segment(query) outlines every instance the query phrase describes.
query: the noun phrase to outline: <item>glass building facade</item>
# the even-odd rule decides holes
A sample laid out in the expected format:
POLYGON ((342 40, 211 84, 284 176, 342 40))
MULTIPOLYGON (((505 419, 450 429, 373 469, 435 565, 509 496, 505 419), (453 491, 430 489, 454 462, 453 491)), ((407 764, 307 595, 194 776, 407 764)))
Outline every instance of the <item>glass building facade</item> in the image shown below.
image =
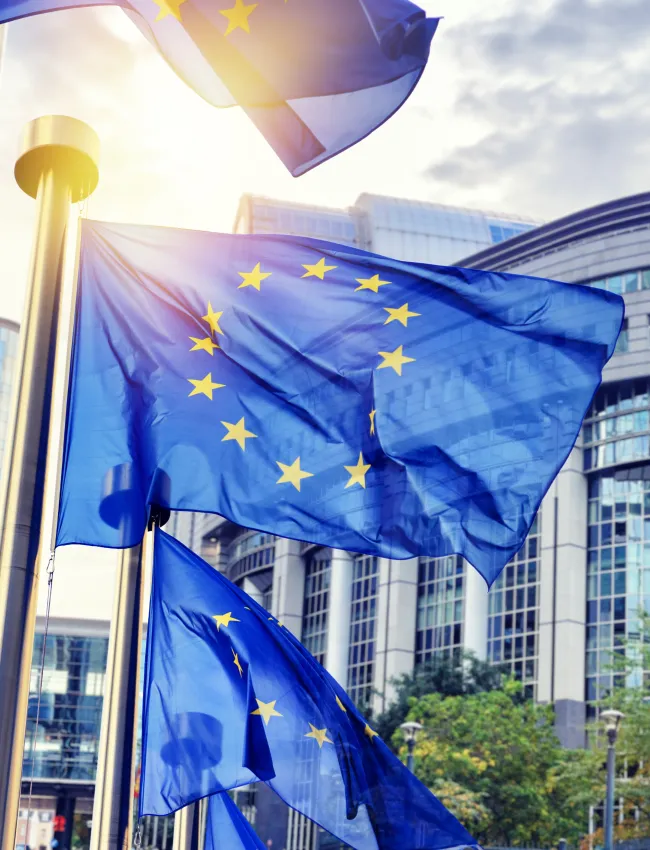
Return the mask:
POLYGON ((348 694, 357 706, 364 707, 369 705, 373 689, 373 679, 376 643, 378 581, 379 583, 379 565, 377 557, 358 555, 354 558, 353 567, 351 613, 348 665, 348 677, 347 686, 348 694))
MULTIPOLYGON (((634 475, 622 479, 615 473, 604 473, 591 477, 589 488, 586 678, 586 697, 591 715, 595 713, 593 703, 604 696, 613 684, 622 685, 624 677, 612 669, 612 653, 625 653, 626 641, 639 636, 641 613, 650 610, 650 464, 634 468, 634 475)), ((643 671, 638 671, 632 678, 638 680, 643 671)))
POLYGON ((466 565, 462 558, 456 555, 438 558, 420 558, 418 564, 418 584, 417 617, 415 640, 415 663, 420 666, 437 654, 452 655, 462 649, 464 638, 463 626, 464 622, 464 596, 466 565))
POLYGON ((39 634, 35 639, 31 674, 29 710, 22 776, 37 779, 55 779, 95 781, 108 644, 108 638, 49 634, 45 645, 43 683, 40 710, 37 704, 41 664, 44 647, 44 636, 39 634))
POLYGON ((535 227, 536 222, 518 217, 512 217, 400 198, 362 194, 351 207, 340 209, 304 205, 246 194, 241 199, 234 226, 235 233, 279 233, 316 238, 353 245, 398 259, 451 265, 472 251, 500 243, 535 227))
POLYGON ((308 557, 305 566, 305 577, 304 602, 302 628, 302 642, 306 649, 322 664, 326 665, 326 658, 330 576, 331 572, 331 558, 329 550, 319 549, 308 557))
POLYGON ((508 564, 491 589, 488 604, 488 659, 495 664, 503 665, 519 680, 523 682, 525 694, 532 698, 536 696, 537 662, 539 639, 539 597, 541 542, 541 521, 538 515, 534 521, 526 541, 514 559, 508 564))
POLYGON ((650 382, 645 378, 604 386, 597 393, 583 428, 584 451, 584 469, 588 471, 636 461, 642 461, 650 456, 650 382))
POLYGON ((302 205, 254 196, 242 196, 234 228, 234 233, 279 233, 297 236, 306 236, 351 245, 359 245, 361 238, 358 222, 352 211, 302 205))

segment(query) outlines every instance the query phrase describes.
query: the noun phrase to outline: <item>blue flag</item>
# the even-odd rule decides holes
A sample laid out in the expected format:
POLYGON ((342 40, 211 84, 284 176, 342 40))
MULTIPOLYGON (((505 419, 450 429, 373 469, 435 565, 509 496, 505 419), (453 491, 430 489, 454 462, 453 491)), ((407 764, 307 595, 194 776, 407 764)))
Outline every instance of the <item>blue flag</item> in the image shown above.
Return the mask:
POLYGON ((206 100, 217 106, 241 105, 292 174, 298 176, 363 139, 397 111, 414 89, 426 65, 438 19, 427 19, 423 10, 407 0, 271 0, 256 2, 243 0, 0 0, 0 23, 35 14, 67 8, 97 5, 120 5, 181 78, 206 100))
POLYGON ((357 711, 342 689, 289 632, 240 589, 173 538, 160 531, 156 535, 144 685, 142 765, 139 815, 168 813, 196 799, 266 776, 267 783, 286 803, 356 850, 435 850, 476 845, 464 828, 392 753, 357 711))
POLYGON ((203 850, 266 850, 253 828, 226 792, 212 795, 209 800, 207 812, 205 841, 203 850))
POLYGON ((220 514, 243 526, 346 550, 399 559, 457 553, 466 557, 491 584, 523 542, 544 494, 571 449, 620 329, 624 306, 620 296, 587 287, 497 273, 398 262, 349 247, 298 237, 229 235, 84 221, 57 544, 132 546, 142 538, 149 502, 176 509, 220 514), (117 466, 128 468, 129 484, 109 505, 104 497, 108 479, 117 466), (172 480, 169 492, 159 488, 160 471, 172 480))

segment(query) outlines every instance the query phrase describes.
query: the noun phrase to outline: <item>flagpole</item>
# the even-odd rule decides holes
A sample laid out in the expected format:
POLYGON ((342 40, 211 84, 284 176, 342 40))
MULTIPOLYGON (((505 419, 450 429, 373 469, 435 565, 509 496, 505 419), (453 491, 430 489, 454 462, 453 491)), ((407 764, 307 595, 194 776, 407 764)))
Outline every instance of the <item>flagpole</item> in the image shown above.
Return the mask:
MULTIPOLYGON (((137 715, 142 635, 144 568, 152 564, 155 529, 165 524, 169 518, 169 510, 156 506, 151 506, 147 532, 142 543, 134 547, 120 550, 110 633, 99 744, 99 753, 94 796, 90 850, 129 850, 131 845, 136 759, 137 715)), ((132 539, 131 523, 138 514, 136 506, 140 498, 139 492, 133 481, 131 464, 122 464, 111 469, 106 478, 100 514, 107 524, 119 529, 122 542, 132 539)), ((155 476, 154 491, 166 499, 169 489, 169 479, 160 469, 155 476)))
POLYGON ((90 850, 128 850, 131 844, 132 810, 134 795, 138 689, 142 628, 143 572, 144 546, 140 544, 132 548, 120 550, 116 579, 114 604, 109 641, 107 671, 105 681, 92 821, 90 850))
POLYGON ((175 815, 174 826, 173 846, 172 850, 198 850, 199 844, 199 802, 189 804, 189 805, 178 810, 175 815))
MULTIPOLYGON (((0 498, 0 513, 3 523, 0 545, 0 746, 0 850, 14 850, 20 793, 38 585, 38 566, 49 437, 66 229, 71 204, 89 196, 98 183, 99 140, 93 130, 82 122, 63 116, 43 116, 27 124, 15 168, 15 180, 24 192, 37 200, 38 207, 34 246, 22 325, 18 378, 0 498)), ((48 534, 50 522, 43 522, 43 536, 48 534)))

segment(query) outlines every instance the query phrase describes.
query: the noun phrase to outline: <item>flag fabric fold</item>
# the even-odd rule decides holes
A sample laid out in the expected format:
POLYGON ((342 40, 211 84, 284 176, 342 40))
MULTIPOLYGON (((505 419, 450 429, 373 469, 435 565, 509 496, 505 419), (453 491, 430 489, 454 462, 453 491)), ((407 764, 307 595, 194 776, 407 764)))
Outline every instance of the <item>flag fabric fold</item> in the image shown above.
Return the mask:
POLYGON ((180 510, 215 513, 245 527, 341 549, 398 559, 462 554, 491 583, 522 545, 544 494, 568 456, 620 330, 624 308, 621 297, 587 287, 513 275, 394 261, 354 248, 298 237, 229 235, 84 221, 57 543, 128 547, 142 539, 149 502, 180 510), (118 468, 129 483, 108 494, 118 468))
POLYGON ((204 850, 267 850, 253 828, 226 792, 211 795, 208 802, 204 850))
POLYGON ((391 116, 409 96, 424 71, 437 22, 408 0, 296 0, 266 0, 256 3, 239 0, 66 0, 0 0, 0 23, 48 11, 95 5, 120 5, 178 75, 204 99, 216 106, 241 105, 294 177, 300 175, 363 139, 391 116))
POLYGON ((266 782, 289 805, 356 850, 439 850, 476 845, 471 836, 431 793, 399 761, 365 721, 343 691, 283 625, 226 578, 169 535, 159 530, 156 535, 144 686, 143 747, 139 814, 164 815, 199 798, 255 780, 242 764, 246 756, 250 721, 262 730, 276 774, 266 782), (182 719, 197 715, 204 719, 190 728, 182 719))

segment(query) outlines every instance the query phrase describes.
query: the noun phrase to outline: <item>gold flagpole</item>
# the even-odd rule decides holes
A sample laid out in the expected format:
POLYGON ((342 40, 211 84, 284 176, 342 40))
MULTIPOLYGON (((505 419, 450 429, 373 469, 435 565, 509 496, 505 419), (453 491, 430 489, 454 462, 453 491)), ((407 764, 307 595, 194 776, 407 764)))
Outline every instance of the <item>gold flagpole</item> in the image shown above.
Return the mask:
MULTIPOLYGON (((20 793, 38 584, 39 547, 46 480, 46 462, 49 437, 65 238, 70 206, 91 194, 98 182, 99 140, 92 129, 80 121, 64 116, 44 116, 29 123, 25 129, 20 153, 15 166, 15 178, 21 189, 39 202, 34 247, 21 334, 21 347, 13 423, 9 436, 0 501, 0 517, 3 523, 0 545, 0 744, 0 850, 14 850, 20 793)), ((46 535, 50 529, 47 521, 42 532, 46 535)))
MULTIPOLYGON (((169 518, 169 510, 151 505, 149 528, 142 544, 120 551, 110 632, 93 811, 90 850, 129 850, 131 845, 134 792, 138 697, 142 635, 144 570, 152 565, 155 528, 164 525, 169 518)), ((133 487, 131 465, 123 464, 111 470, 106 478, 100 513, 105 523, 119 529, 123 543, 131 539, 132 508, 139 497, 133 487)), ((169 489, 169 479, 160 469, 155 478, 154 490, 166 499, 169 489)))

